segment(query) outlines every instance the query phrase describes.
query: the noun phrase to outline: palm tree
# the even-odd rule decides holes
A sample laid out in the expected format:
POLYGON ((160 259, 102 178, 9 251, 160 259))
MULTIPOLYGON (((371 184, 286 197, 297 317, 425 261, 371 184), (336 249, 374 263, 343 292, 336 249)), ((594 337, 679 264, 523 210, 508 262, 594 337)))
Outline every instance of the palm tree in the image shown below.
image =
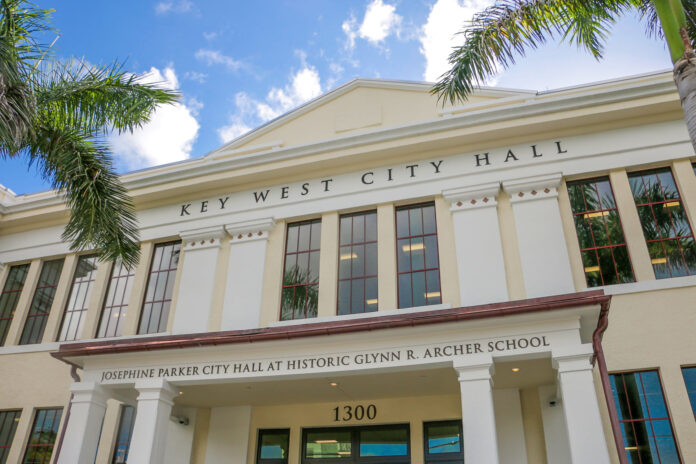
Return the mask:
POLYGON ((693 39, 696 35, 696 0, 500 0, 490 7, 478 13, 461 33, 464 39, 463 46, 455 47, 449 57, 450 70, 443 74, 432 90, 441 100, 453 103, 467 98, 473 90, 474 86, 483 82, 496 73, 498 67, 506 68, 515 63, 516 57, 523 57, 528 49, 534 49, 549 39, 558 37, 586 49, 597 59, 601 59, 606 38, 611 26, 621 16, 637 10, 649 36, 666 40, 674 67, 674 77, 681 100, 687 126, 692 143, 696 149, 696 55, 693 49, 693 39))
POLYGON ((174 103, 178 97, 177 93, 161 89, 154 85, 142 83, 140 78, 123 70, 119 64, 97 67, 80 60, 60 61, 50 55, 50 47, 39 43, 40 37, 51 31, 49 23, 52 10, 42 10, 20 0, 0 0, 0 159, 24 157, 65 199, 71 211, 62 239, 70 242, 73 250, 93 248, 102 260, 121 259, 129 266, 136 265, 139 255, 137 223, 132 203, 116 174, 105 138, 112 131, 132 131, 146 123, 157 105, 174 103))

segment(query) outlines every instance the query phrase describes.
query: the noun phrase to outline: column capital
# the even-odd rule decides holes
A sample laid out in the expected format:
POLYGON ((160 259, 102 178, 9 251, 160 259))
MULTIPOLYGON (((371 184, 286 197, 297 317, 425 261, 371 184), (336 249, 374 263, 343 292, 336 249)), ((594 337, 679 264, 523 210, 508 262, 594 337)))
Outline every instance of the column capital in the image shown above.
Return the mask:
POLYGON ((137 401, 152 400, 161 401, 169 404, 173 404, 173 399, 177 396, 178 392, 169 382, 163 379, 148 379, 144 380, 140 380, 135 383, 135 388, 139 393, 137 401))
POLYGON ((204 228, 194 229, 183 231, 179 234, 183 242, 182 246, 187 252, 197 250, 209 248, 216 248, 220 246, 221 239, 226 235, 223 226, 214 226, 204 228))
POLYGON ((555 369, 557 369, 559 375, 563 373, 570 372, 592 370, 593 366, 591 362, 594 352, 591 344, 583 344, 578 349, 570 350, 564 350, 560 351, 556 350, 552 351, 552 364, 555 369))
POLYGON ((81 381, 83 382, 74 382, 70 387, 70 391, 72 395, 71 403, 75 404, 84 403, 90 403, 106 408, 106 402, 109 396, 105 389, 95 382, 81 381))
POLYGON ((225 225, 224 228, 231 237, 230 242, 232 244, 249 241, 258 240, 267 240, 269 232, 275 224, 275 219, 271 217, 269 218, 264 218, 238 222, 225 225))
POLYGON ((504 181, 502 183, 503 190, 511 196, 511 203, 548 198, 553 198, 558 196, 558 191, 562 178, 562 173, 553 173, 544 175, 528 177, 504 181))
POLYGON ((490 183, 476 185, 443 190, 442 194, 445 200, 451 204, 451 211, 456 211, 488 207, 495 207, 497 204, 496 198, 500 191, 500 182, 492 182, 490 183))
POLYGON ((492 376, 495 372, 493 360, 491 354, 485 354, 483 355, 453 358, 453 367, 458 374, 458 378, 459 382, 464 382, 482 380, 487 380, 492 382, 492 376))

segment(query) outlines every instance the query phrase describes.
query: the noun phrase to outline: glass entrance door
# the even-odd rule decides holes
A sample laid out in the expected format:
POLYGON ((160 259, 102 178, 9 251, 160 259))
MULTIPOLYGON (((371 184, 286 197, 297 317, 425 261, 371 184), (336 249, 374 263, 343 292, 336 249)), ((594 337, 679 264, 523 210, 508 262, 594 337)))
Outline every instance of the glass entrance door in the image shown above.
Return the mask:
POLYGON ((309 464, 389 464, 409 464, 411 452, 410 441, 410 429, 408 424, 397 424, 395 425, 304 429, 302 439, 302 464, 309 464))

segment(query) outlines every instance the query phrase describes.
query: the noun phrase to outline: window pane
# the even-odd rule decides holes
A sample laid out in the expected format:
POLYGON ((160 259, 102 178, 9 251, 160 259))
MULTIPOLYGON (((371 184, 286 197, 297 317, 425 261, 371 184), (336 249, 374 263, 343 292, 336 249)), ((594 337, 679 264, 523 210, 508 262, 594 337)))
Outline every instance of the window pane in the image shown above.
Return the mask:
POLYGON ((696 253, 691 252, 695 245, 693 233, 683 208, 679 192, 670 168, 657 169, 630 173, 629 177, 641 224, 651 257, 653 268, 657 278, 679 277, 696 274, 696 253))
POLYGON ((324 432, 307 432, 306 438, 305 453, 306 458, 350 458, 352 453, 351 431, 347 430, 343 431, 333 430, 324 432))
POLYGON ((26 447, 23 462, 25 464, 48 464, 51 458, 59 426, 62 413, 62 409, 39 409, 36 412, 30 437, 26 447))
POLYGON ((687 392, 689 397, 692 409, 695 419, 696 417, 696 367, 686 367, 682 369, 683 375, 687 392))
POLYGON ((360 457, 371 456, 408 456, 408 430, 404 428, 372 428, 360 430, 360 457))
POLYGON ((13 441, 18 423, 22 412, 16 409, 15 411, 0 411, 0 464, 5 464, 13 441))
MULTIPOLYGON (((12 266, 10 269, 1 294, 0 295, 0 346, 4 345, 16 308, 20 296, 23 289, 26 278, 29 268, 29 263, 24 265, 12 266)), ((2 464, 2 460, 0 458, 0 464, 2 464)))
POLYGON ((578 240, 583 261, 585 276, 588 287, 616 284, 622 282, 630 282, 634 281, 631 263, 626 249, 624 235, 608 176, 571 182, 567 184, 578 240))
POLYGON ((78 260, 77 266, 74 274, 68 302, 64 311, 58 341, 77 340, 81 335, 81 331, 95 278, 98 264, 96 255, 89 256, 81 256, 78 260))
POLYGON ((287 461, 288 457, 289 441, 289 430, 259 430, 259 455, 257 461, 258 462, 263 459, 274 459, 287 461))
MULTIPOLYGON (((319 262, 321 257, 319 248, 321 231, 321 219, 287 225, 287 241, 285 257, 280 320, 286 320, 311 317, 316 316, 318 300, 318 285, 320 274, 319 262), (291 244, 292 240, 296 242, 297 246, 291 244)), ((345 266, 342 272, 346 272, 345 266)))
POLYGON ((151 266, 146 294, 143 304, 139 329, 139 334, 163 332, 166 328, 168 320, 168 312, 178 266, 181 242, 170 242, 156 245, 151 266))
POLYGON ((458 424, 450 422, 450 423, 431 424, 426 426, 426 440, 428 449, 426 450, 427 454, 461 453, 462 449, 461 444, 461 428, 458 424))
POLYGON ((351 224, 350 229, 347 225, 341 228, 339 241, 342 245, 339 251, 339 270, 338 283, 339 289, 338 314, 360 313, 376 309, 376 287, 370 291, 374 290, 374 294, 366 295, 366 281, 377 274, 376 211, 349 214, 341 216, 340 224, 351 224), (347 235, 351 239, 346 239, 347 235))
POLYGON ((103 305, 97 338, 121 336, 123 323, 125 319, 133 281, 134 272, 119 261, 113 265, 106 295, 103 305))
POLYGON ((40 343, 42 339, 46 323, 51 307, 62 269, 64 259, 43 262, 42 268, 20 340, 19 345, 27 344, 40 343))
POLYGON ((136 410, 133 406, 124 405, 121 409, 121 414, 115 447, 112 460, 112 464, 125 464, 127 461, 128 453, 132 437, 135 419, 136 410))

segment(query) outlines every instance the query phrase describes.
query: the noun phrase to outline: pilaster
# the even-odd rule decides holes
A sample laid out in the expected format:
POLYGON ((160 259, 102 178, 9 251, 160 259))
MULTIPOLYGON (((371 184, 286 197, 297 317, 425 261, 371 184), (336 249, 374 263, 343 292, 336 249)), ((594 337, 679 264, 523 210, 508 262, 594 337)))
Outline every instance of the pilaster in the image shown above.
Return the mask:
POLYGON ((391 310, 398 308, 397 286, 396 245, 395 212, 394 205, 390 203, 388 204, 381 204, 377 206, 378 242, 378 310, 391 310))
POLYGON ((499 182, 452 189, 443 191, 444 199, 450 203, 453 220, 460 294, 460 304, 465 306, 507 301, 508 297, 506 276, 497 211, 496 197, 500 189, 499 182))
POLYGON ((166 443, 167 428, 173 404, 173 400, 177 394, 176 390, 164 379, 149 379, 136 382, 135 387, 138 392, 136 416, 128 460, 128 464, 164 464, 164 459, 166 443))
POLYGON ((77 382, 72 384, 70 390, 72 394, 70 414, 70 418, 66 426, 65 435, 57 464, 90 464, 94 463, 100 436, 102 423, 106 409, 107 396, 103 389, 93 382, 77 382))
POLYGON ((318 317, 334 316, 337 312, 338 270, 339 216, 337 212, 329 212, 322 215, 322 220, 320 244, 320 272, 318 296, 318 317))

